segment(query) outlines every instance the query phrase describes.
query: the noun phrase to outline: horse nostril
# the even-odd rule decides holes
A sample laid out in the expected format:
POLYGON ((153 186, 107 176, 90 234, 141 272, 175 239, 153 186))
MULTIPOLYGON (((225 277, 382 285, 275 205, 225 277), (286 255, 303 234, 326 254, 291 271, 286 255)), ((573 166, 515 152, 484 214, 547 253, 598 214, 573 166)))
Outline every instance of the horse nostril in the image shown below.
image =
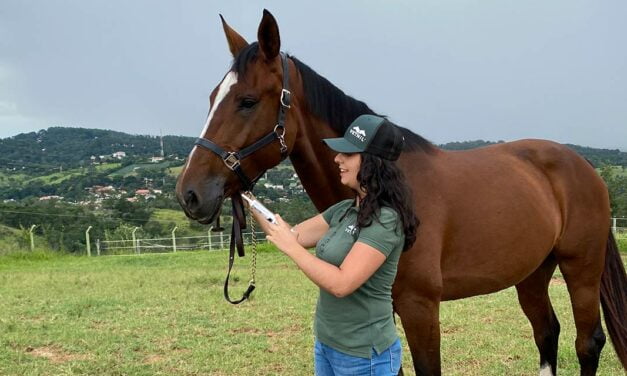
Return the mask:
POLYGON ((185 195, 184 200, 185 198, 185 202, 188 208, 191 208, 198 205, 198 200, 197 196, 193 190, 189 190, 185 195))

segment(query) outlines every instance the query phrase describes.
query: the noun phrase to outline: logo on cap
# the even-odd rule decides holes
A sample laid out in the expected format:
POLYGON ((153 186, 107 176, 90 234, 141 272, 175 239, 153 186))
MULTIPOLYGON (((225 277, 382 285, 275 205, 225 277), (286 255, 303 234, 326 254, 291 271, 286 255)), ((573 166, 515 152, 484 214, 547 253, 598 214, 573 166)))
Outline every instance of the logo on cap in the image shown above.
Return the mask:
POLYGON ((366 137, 366 134, 365 130, 360 129, 357 125, 350 130, 350 134, 352 135, 361 141, 364 142, 366 137))

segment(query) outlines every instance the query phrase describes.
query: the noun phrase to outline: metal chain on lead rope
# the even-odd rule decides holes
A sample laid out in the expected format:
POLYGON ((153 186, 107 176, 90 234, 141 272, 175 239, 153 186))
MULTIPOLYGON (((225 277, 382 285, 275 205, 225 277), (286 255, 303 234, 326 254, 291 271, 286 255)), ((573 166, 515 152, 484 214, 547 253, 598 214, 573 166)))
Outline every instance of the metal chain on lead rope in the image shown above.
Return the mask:
POLYGON ((252 211, 252 207, 249 206, 250 221, 251 233, 252 251, 251 266, 251 279, 250 284, 255 286, 256 271, 256 267, 257 245, 257 239, 256 235, 255 222, 252 211))

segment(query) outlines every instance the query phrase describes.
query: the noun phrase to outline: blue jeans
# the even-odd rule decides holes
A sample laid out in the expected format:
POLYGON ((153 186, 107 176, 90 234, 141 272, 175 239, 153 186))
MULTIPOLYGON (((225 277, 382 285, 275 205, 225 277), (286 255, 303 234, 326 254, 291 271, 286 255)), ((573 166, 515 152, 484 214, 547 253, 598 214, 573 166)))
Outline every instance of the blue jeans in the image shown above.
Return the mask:
POLYGON ((401 366, 401 344, 398 338, 389 348, 379 354, 372 348, 372 359, 357 357, 340 352, 316 340, 314 348, 314 363, 316 376, 362 376, 380 376, 397 375, 401 366))

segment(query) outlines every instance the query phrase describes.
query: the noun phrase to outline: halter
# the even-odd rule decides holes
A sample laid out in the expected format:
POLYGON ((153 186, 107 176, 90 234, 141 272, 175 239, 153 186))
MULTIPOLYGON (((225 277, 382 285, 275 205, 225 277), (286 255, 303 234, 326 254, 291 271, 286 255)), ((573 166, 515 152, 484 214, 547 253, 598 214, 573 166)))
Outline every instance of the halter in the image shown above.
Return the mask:
MULTIPOLYGON (((243 191, 249 191, 253 189, 255 183, 262 174, 251 180, 242 170, 240 161, 269 144, 278 139, 280 145, 281 161, 287 157, 287 146, 284 138, 285 134, 285 127, 286 111, 290 108, 291 100, 291 93, 289 89, 289 72, 286 54, 280 53, 281 57, 283 76, 283 87, 281 93, 278 119, 273 131, 252 144, 238 151, 227 151, 213 142, 201 137, 196 140, 194 144, 207 149, 220 156, 226 166, 238 176, 243 186, 243 191)), ((246 224, 242 199, 240 194, 237 192, 231 197, 233 213, 233 217, 229 255, 229 265, 224 287, 224 297, 229 303, 238 304, 248 299, 255 287, 255 249, 253 249, 253 267, 252 278, 247 289, 239 300, 233 300, 229 297, 228 286, 231 270, 234 262, 235 248, 240 258, 245 255, 242 234, 242 229, 246 229, 246 224)))
POLYGON ((223 161, 225 165, 239 177, 245 191, 250 191, 261 174, 253 179, 249 179, 242 169, 240 161, 269 144, 278 139, 280 144, 281 161, 287 157, 287 146, 284 138, 285 134, 285 125, 286 111, 290 108, 291 100, 291 93, 289 90, 289 72, 287 58, 284 53, 280 53, 281 57, 283 74, 283 87, 281 93, 278 119, 273 131, 268 134, 254 143, 238 151, 227 151, 218 145, 211 141, 201 137, 196 139, 195 144, 211 151, 218 155, 223 161))

